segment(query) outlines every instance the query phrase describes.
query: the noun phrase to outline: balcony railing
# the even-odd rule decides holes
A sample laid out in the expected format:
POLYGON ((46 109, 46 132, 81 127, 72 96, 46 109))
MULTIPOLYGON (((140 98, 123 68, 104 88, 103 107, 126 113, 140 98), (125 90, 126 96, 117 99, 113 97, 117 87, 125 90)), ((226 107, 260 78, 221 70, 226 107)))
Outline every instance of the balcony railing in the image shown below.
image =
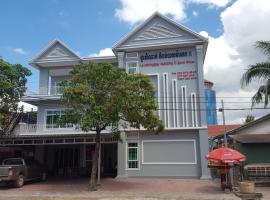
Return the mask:
MULTIPOLYGON (((50 134, 69 134, 84 133, 80 127, 79 125, 74 125, 70 124, 64 125, 39 124, 35 124, 19 123, 16 127, 14 131, 15 134, 17 135, 40 134, 45 134, 43 135, 50 134)), ((109 133, 111 129, 108 126, 108 129, 103 131, 104 133, 108 132, 109 133)), ((94 131, 90 131, 89 133, 95 133, 94 131)))
POLYGON ((17 127, 16 126, 15 134, 43 134, 60 133, 58 134, 67 133, 76 133, 83 132, 79 126, 77 125, 67 125, 63 126, 40 124, 35 124, 19 123, 17 127))
POLYGON ((59 86, 51 86, 49 87, 40 87, 38 92, 35 92, 27 90, 25 94, 25 96, 60 96, 63 92, 63 87, 59 86))

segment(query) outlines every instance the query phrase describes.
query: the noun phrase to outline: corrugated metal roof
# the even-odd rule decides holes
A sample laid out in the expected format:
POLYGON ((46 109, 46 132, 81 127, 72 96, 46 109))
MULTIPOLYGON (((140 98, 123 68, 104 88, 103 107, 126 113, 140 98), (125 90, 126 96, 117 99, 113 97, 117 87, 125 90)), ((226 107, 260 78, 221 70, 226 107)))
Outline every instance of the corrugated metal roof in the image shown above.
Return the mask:
MULTIPOLYGON (((222 125, 209 125, 208 128, 208 135, 209 139, 211 137, 215 137, 221 135, 225 134, 224 133, 224 126, 222 125)), ((242 125, 236 124, 231 124, 229 125, 225 125, 226 127, 226 131, 228 132, 232 130, 240 127, 242 125)))

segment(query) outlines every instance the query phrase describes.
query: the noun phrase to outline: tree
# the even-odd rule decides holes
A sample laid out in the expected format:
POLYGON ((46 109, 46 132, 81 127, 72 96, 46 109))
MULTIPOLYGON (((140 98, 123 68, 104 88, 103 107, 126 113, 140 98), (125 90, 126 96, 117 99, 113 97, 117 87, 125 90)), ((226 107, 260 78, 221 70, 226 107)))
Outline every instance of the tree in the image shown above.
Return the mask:
POLYGON ((157 133, 163 130, 163 124, 161 120, 160 121, 155 113, 157 106, 154 88, 150 81, 146 76, 139 74, 133 75, 129 75, 122 69, 117 68, 108 63, 88 63, 75 66, 71 72, 71 78, 63 83, 64 89, 62 99, 69 107, 62 118, 62 122, 66 122, 78 124, 84 132, 95 131, 95 149, 92 155, 92 166, 90 182, 90 190, 95 190, 96 185, 97 163, 101 138, 101 132, 110 128, 112 133, 120 140, 120 131, 128 127, 132 127, 138 129, 142 127, 157 133))
POLYGON ((247 115, 245 120, 245 124, 251 122, 255 120, 255 117, 252 115, 247 115))
POLYGON ((25 85, 27 81, 27 76, 31 76, 31 71, 19 64, 14 64, 14 65, 7 62, 2 59, 0 59, 0 135, 5 134, 5 130, 6 130, 10 123, 12 114, 17 112, 18 110, 18 102, 20 101, 20 97, 23 95, 26 90, 26 86, 25 85))
POLYGON ((252 98, 252 106, 256 105, 255 104, 263 102, 263 98, 265 107, 268 105, 268 102, 270 98, 270 42, 268 41, 259 41, 257 42, 256 43, 256 47, 262 50, 265 55, 267 56, 267 60, 266 62, 262 62, 251 65, 243 75, 241 79, 241 84, 242 88, 244 88, 250 84, 251 82, 256 80, 264 84, 260 86, 257 91, 252 98))

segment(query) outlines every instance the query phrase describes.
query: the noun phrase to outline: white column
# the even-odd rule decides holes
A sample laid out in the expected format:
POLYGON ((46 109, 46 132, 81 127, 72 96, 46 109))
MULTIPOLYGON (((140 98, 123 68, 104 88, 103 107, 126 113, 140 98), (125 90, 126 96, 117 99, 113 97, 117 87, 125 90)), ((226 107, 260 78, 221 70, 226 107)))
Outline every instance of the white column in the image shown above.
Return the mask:
MULTIPOLYGON (((202 45, 197 45, 196 48, 197 60, 197 64, 198 90, 198 94, 199 104, 198 102, 199 116, 200 120, 198 122, 198 126, 204 127, 207 127, 206 121, 205 102, 205 94, 204 79, 203 60, 204 56, 203 47, 202 45)), ((208 131, 207 128, 203 129, 199 129, 199 136, 200 154, 201 174, 201 179, 210 179, 210 171, 207 167, 208 162, 205 157, 209 151, 208 135, 208 131)))
POLYGON ((197 66, 198 88, 199 106, 198 108, 200 111, 198 126, 204 127, 207 126, 206 121, 205 103, 205 95, 204 78, 203 61, 203 47, 202 45, 198 45, 196 46, 197 60, 197 66))
POLYGON ((39 87, 39 94, 47 95, 48 94, 49 76, 49 70, 47 69, 42 69, 44 68, 40 69, 39 87))
POLYGON ((207 129, 200 129, 199 132, 199 137, 200 153, 200 157, 201 171, 201 175, 200 179, 211 179, 210 170, 207 165, 208 163, 208 162, 205 157, 208 154, 209 150, 208 133, 207 129))

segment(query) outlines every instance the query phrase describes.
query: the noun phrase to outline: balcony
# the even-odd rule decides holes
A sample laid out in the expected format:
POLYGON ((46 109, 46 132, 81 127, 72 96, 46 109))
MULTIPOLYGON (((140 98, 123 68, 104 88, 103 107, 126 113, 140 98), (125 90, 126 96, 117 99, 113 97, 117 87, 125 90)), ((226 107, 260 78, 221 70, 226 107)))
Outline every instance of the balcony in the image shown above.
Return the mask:
POLYGON ((37 105, 42 101, 47 101, 60 100, 61 95, 63 91, 63 87, 59 86, 53 86, 49 87, 41 87, 39 88, 39 92, 34 92, 27 90, 25 94, 21 99, 21 101, 35 105, 37 105))
MULTIPOLYGON (((57 125, 59 126, 53 125, 39 124, 35 124, 19 123, 16 127, 14 131, 14 134, 17 135, 52 135, 71 134, 78 134, 87 133, 83 131, 82 130, 79 125, 74 125, 70 124, 63 126, 57 125)), ((102 133, 110 133, 109 127, 108 129, 103 131, 102 133)), ((86 132, 91 134, 96 133, 93 131, 89 131, 91 132, 86 132)))
POLYGON ((35 124, 19 123, 16 128, 15 130, 15 134, 18 135, 26 135, 31 134, 29 135, 36 134, 70 134, 79 133, 83 133, 83 132, 79 126, 73 125, 65 126, 59 127, 61 126, 55 126, 43 124, 35 124))
POLYGON ((39 87, 39 92, 35 92, 27 90, 25 94, 25 96, 60 96, 63 92, 63 87, 59 85, 57 85, 55 86, 43 87, 39 87))

